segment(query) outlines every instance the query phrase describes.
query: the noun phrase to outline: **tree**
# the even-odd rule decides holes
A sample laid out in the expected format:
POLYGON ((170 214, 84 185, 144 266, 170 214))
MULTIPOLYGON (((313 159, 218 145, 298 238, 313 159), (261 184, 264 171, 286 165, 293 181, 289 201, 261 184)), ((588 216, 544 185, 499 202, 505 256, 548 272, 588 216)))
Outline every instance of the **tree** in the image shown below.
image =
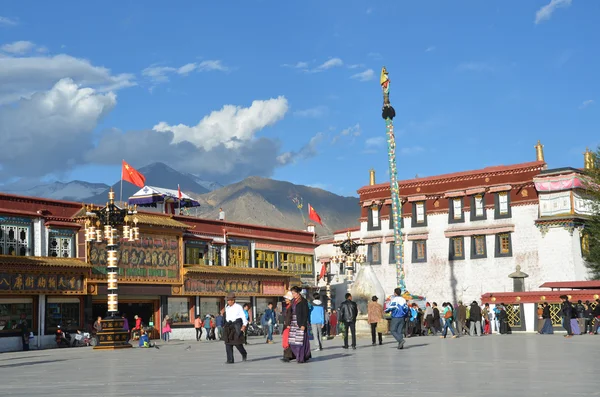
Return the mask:
POLYGON ((588 192, 593 200, 592 205, 594 215, 590 216, 589 220, 586 220, 582 247, 585 261, 590 273, 591 278, 595 280, 600 280, 600 165, 598 160, 600 159, 600 147, 598 147, 595 157, 591 159, 593 165, 585 170, 589 179, 588 184, 588 192))

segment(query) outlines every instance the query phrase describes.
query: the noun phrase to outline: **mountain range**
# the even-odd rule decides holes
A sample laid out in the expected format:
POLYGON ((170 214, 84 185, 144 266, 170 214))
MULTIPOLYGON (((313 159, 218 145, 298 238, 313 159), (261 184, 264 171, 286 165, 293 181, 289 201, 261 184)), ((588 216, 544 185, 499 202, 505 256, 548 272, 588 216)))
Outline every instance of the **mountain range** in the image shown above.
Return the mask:
MULTIPOLYGON (((322 235, 330 235, 333 231, 356 225, 360 212, 357 197, 343 197, 321 189, 260 177, 249 177, 239 182, 225 186, 213 181, 207 181, 196 175, 180 172, 163 163, 157 162, 137 169, 146 177, 146 185, 173 189, 177 189, 177 183, 184 192, 200 202, 201 206, 190 210, 189 215, 217 219, 220 207, 225 211, 226 219, 236 222, 295 229, 306 229, 308 202, 312 205, 322 218, 324 227, 317 225, 317 234, 322 235), (301 203, 303 208, 298 208, 301 203)), ((108 190, 112 187, 119 201, 121 182, 117 181, 111 186, 101 183, 93 183, 76 180, 69 182, 55 182, 24 189, 9 185, 0 186, 0 190, 14 194, 72 201, 100 204, 106 203, 108 190)), ((141 188, 123 181, 123 201, 137 192, 141 188)))

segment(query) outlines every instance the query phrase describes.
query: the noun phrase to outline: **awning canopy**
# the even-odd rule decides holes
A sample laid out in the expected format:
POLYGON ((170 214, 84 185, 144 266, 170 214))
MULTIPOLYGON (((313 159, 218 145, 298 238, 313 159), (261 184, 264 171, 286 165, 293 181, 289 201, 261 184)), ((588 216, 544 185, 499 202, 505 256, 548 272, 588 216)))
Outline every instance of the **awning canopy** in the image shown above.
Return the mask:
POLYGON ((141 207, 156 207, 159 203, 163 204, 169 202, 173 203, 181 208, 190 207, 196 207, 200 206, 200 203, 189 196, 182 192, 182 199, 179 200, 177 190, 163 188, 150 186, 145 186, 128 199, 128 205, 137 205, 141 207))

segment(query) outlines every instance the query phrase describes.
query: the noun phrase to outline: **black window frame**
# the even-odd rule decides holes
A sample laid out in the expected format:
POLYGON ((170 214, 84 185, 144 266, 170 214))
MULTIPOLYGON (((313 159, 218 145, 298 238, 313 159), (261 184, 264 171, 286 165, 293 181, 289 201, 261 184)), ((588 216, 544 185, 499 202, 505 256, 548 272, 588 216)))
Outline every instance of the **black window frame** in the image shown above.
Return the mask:
POLYGON ((474 235, 472 236, 471 237, 471 259, 478 259, 487 258, 487 242, 486 235, 474 235), (476 249, 476 245, 475 240, 480 237, 484 238, 483 239, 484 245, 484 253, 482 254, 477 254, 476 249))
POLYGON ((372 205, 368 207, 368 217, 367 215, 368 220, 367 225, 367 231, 374 231, 381 230, 381 207, 377 205, 372 205), (378 225, 376 228, 373 224, 373 207, 377 206, 378 210, 378 214, 379 220, 378 225))
POLYGON ((464 201, 464 197, 452 197, 448 199, 449 209, 449 215, 448 222, 449 224, 464 223, 465 221, 464 201), (454 218, 454 206, 453 204, 455 199, 460 199, 461 205, 461 217, 457 219, 454 218))
POLYGON ((395 252, 395 241, 392 241, 388 243, 389 248, 388 253, 388 264, 394 264, 396 263, 395 252))
POLYGON ((485 194, 476 194, 470 196, 470 220, 472 221, 483 220, 487 220, 487 213, 485 205, 485 194), (482 203, 483 215, 479 216, 476 215, 475 197, 480 196, 482 197, 482 203))
POLYGON ((464 236, 457 236, 453 237, 449 237, 449 260, 451 261, 460 260, 464 260, 465 258, 465 253, 464 236), (462 256, 456 256, 454 252, 454 246, 453 241, 458 238, 461 242, 462 248, 462 256))
POLYGON ((513 255, 512 242, 512 233, 510 232, 504 232, 502 233, 497 233, 495 236, 495 257, 512 257, 513 255), (501 236, 504 236, 502 235, 507 235, 509 240, 509 249, 508 253, 502 253, 501 250, 501 236))
POLYGON ((423 263, 427 262, 427 240, 413 240, 412 243, 412 263, 423 263), (424 258, 418 258, 417 252, 418 254, 417 245, 422 244, 423 244, 424 248, 424 258))
POLYGON ((494 219, 504 219, 511 218, 512 216, 511 202, 510 191, 501 191, 503 192, 499 192, 495 193, 494 198, 494 219), (500 214, 500 203, 499 198, 501 194, 506 194, 507 198, 507 213, 505 214, 500 214))
POLYGON ((368 244, 367 253, 367 261, 373 265, 379 265, 382 263, 381 258, 381 243, 370 243, 372 244, 368 244), (373 259, 373 247, 377 245, 379 252, 379 258, 377 262, 376 263, 373 259))
POLYGON ((427 225, 427 218, 426 201, 417 201, 412 203, 412 212, 411 223, 411 227, 426 227, 427 225), (421 204, 422 202, 423 206, 423 210, 424 220, 422 223, 418 223, 417 220, 417 204, 421 204))

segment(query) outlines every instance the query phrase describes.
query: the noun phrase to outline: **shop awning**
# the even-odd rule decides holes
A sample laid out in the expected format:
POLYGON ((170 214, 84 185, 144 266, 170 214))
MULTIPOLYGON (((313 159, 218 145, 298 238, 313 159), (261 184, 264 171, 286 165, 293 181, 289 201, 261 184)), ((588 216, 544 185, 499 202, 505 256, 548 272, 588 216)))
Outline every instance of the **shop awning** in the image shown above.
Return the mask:
POLYGON ((182 199, 179 200, 177 190, 163 188, 151 186, 145 186, 128 199, 128 205, 137 205, 141 207, 156 207, 158 203, 171 202, 182 208, 189 207, 196 207, 200 206, 200 203, 189 196, 182 192, 182 199))
POLYGON ((260 276, 285 277, 293 277, 293 274, 287 273, 274 269, 248 268, 244 268, 225 266, 195 265, 185 266, 186 274, 205 274, 228 275, 260 276))
POLYGON ((92 267, 90 264, 82 260, 74 258, 48 257, 35 257, 4 255, 0 255, 0 266, 29 266, 54 267, 88 269, 92 267))

